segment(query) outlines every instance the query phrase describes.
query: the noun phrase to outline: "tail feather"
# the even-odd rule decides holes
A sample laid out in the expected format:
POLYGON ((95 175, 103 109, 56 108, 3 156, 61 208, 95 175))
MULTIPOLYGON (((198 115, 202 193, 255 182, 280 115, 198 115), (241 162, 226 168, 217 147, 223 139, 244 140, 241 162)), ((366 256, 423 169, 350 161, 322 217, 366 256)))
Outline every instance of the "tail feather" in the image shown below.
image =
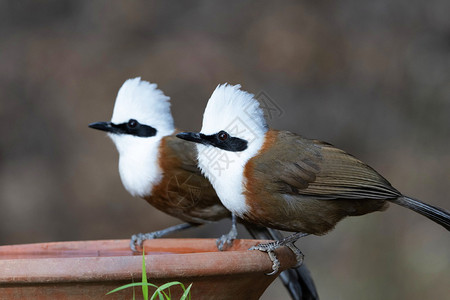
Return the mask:
MULTIPOLYGON (((283 271, 279 277, 293 299, 298 300, 318 300, 319 298, 315 285, 310 272, 304 263, 302 265, 296 268, 283 271)), ((244 225, 248 231, 255 239, 272 240, 281 240, 283 237, 279 231, 250 224, 244 223, 244 225)))
POLYGON ((410 209, 424 216, 437 223, 445 228, 450 232, 450 212, 444 209, 439 208, 425 203, 415 199, 405 196, 403 196, 398 198, 390 200, 392 202, 399 205, 410 209))

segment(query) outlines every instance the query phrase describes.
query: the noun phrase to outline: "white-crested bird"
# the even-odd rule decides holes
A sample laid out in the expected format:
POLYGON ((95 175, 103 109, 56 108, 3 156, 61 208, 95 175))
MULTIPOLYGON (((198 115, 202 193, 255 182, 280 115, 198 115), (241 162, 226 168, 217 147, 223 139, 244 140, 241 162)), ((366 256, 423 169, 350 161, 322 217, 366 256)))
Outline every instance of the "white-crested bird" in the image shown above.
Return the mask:
MULTIPOLYGON (((119 90, 110 122, 98 122, 90 124, 89 127, 107 132, 119 151, 119 172, 123 185, 131 195, 140 197, 156 208, 170 215, 186 222, 163 230, 145 234, 137 234, 132 237, 130 245, 134 251, 146 239, 157 238, 179 230, 220 220, 231 216, 230 212, 222 205, 209 181, 203 176, 197 166, 195 145, 175 137, 175 131, 174 122, 171 114, 169 98, 154 84, 144 81, 139 78, 128 79, 119 90)), ((280 275, 284 284, 294 299, 318 299, 317 292, 308 269, 304 266, 293 270, 287 270, 280 275)), ((256 238, 273 240, 278 237, 280 233, 261 227, 244 223, 245 228, 256 238)), ((221 248, 236 237, 235 222, 233 220, 233 227, 229 234, 225 235, 218 239, 218 247, 221 248)))
MULTIPOLYGON (((253 95, 241 90, 239 85, 233 86, 225 84, 217 87, 210 98, 205 109, 201 132, 186 132, 176 135, 180 138, 197 143, 199 167, 213 185, 221 201, 230 211, 246 221, 263 226, 295 233, 275 243, 259 245, 253 248, 273 254, 273 250, 283 245, 289 246, 295 252, 293 244, 299 237, 307 234, 322 235, 334 228, 337 222, 347 216, 356 216, 386 209, 391 202, 413 210, 450 230, 450 216, 449 212, 403 195, 373 169, 353 156, 327 143, 306 138, 287 131, 269 130, 263 112, 253 95)), ((277 267, 275 258, 274 271, 277 267)))

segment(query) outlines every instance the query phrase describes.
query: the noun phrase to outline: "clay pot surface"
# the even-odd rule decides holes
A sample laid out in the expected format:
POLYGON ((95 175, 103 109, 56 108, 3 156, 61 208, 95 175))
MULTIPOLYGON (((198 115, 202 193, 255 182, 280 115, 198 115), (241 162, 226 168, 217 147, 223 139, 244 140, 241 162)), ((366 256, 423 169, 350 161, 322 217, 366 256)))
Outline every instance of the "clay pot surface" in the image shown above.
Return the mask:
MULTIPOLYGON (((142 269, 142 253, 133 253, 129 248, 129 240, 101 240, 93 241, 59 242, 0 246, 0 299, 132 299, 133 291, 128 289, 106 296, 106 293, 124 284, 141 281, 142 269)), ((249 251, 248 248, 262 241, 250 240, 236 240, 231 248, 221 252, 216 249, 215 239, 158 239, 145 241, 144 246, 148 282, 159 285, 172 281, 181 281, 186 287, 192 282, 192 299, 258 299, 277 276, 268 276, 264 274, 270 272, 272 264, 267 254, 259 251, 249 251)), ((282 247, 276 251, 282 265, 281 271, 296 265, 295 256, 288 248, 282 247)), ((171 287, 172 299, 179 299, 182 293, 181 286, 171 287)), ((136 299, 142 299, 141 287, 135 288, 136 299)))

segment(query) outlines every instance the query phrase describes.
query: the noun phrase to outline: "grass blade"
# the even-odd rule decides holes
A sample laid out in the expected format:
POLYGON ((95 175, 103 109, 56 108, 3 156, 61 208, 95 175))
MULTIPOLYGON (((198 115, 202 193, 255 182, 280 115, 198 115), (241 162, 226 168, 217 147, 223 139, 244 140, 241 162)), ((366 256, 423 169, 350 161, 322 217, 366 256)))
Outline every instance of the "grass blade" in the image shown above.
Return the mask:
MULTIPOLYGON (((191 300, 191 297, 190 290, 192 286, 192 282, 184 291, 183 295, 181 296, 180 300, 184 300, 188 297, 189 297, 188 300, 191 300)), ((183 287, 184 289, 184 286, 183 287)))
POLYGON ((141 286, 146 285, 148 290, 148 286, 155 287, 153 288, 158 288, 158 286, 154 285, 155 284, 147 283, 145 284, 141 282, 136 282, 138 283, 132 283, 121 286, 107 293, 106 295, 111 294, 113 293, 127 288, 141 286))
POLYGON ((143 258, 142 265, 142 291, 144 299, 144 300, 148 300, 148 285, 146 270, 145 256, 145 252, 143 248, 143 253, 142 260, 143 258))
MULTIPOLYGON (((175 282, 171 282, 164 284, 157 288, 157 289, 154 293, 151 298, 151 300, 154 300, 157 295, 159 295, 161 300, 161 293, 162 295, 163 293, 167 300, 169 300, 172 298, 164 292, 164 290, 171 287, 171 286, 178 285, 184 285, 180 282, 174 281, 175 282)), ((169 295, 170 293, 170 288, 169 290, 169 295)), ((183 289, 184 291, 184 288, 183 289)))

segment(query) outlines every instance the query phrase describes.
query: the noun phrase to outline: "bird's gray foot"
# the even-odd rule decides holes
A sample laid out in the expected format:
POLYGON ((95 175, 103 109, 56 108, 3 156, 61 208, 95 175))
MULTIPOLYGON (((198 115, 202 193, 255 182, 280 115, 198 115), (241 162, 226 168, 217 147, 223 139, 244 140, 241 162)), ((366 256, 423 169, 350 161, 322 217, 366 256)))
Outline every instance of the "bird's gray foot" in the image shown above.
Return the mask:
POLYGON ((233 213, 232 218, 232 225, 231 229, 228 233, 223 235, 219 238, 216 240, 216 244, 219 251, 223 251, 227 248, 232 246, 233 242, 237 237, 236 217, 233 213))
POLYGON ((265 274, 268 275, 273 275, 277 273, 281 264, 276 255, 274 251, 280 247, 282 246, 278 240, 274 242, 263 244, 259 244, 255 246, 253 246, 248 250, 257 250, 268 253, 269 257, 273 264, 272 265, 272 272, 265 274))
POLYGON ((140 233, 132 235, 130 242, 130 247, 133 252, 137 252, 137 247, 142 248, 143 242, 146 240, 150 239, 154 239, 158 237, 157 232, 153 232, 149 233, 145 233, 147 234, 141 233, 140 233))
POLYGON ((222 251, 229 247, 231 247, 233 243, 237 236, 237 231, 233 230, 230 230, 230 232, 221 236, 220 238, 217 238, 216 243, 218 250, 222 251))
POLYGON ((274 251, 282 246, 286 246, 296 255, 297 265, 294 267, 299 267, 303 263, 304 255, 294 244, 295 241, 304 236, 309 235, 304 233, 295 233, 279 241, 272 242, 264 244, 259 244, 248 249, 251 250, 258 250, 263 252, 267 252, 273 264, 272 267, 272 272, 266 275, 272 275, 277 273, 280 267, 280 263, 276 256, 274 251))

